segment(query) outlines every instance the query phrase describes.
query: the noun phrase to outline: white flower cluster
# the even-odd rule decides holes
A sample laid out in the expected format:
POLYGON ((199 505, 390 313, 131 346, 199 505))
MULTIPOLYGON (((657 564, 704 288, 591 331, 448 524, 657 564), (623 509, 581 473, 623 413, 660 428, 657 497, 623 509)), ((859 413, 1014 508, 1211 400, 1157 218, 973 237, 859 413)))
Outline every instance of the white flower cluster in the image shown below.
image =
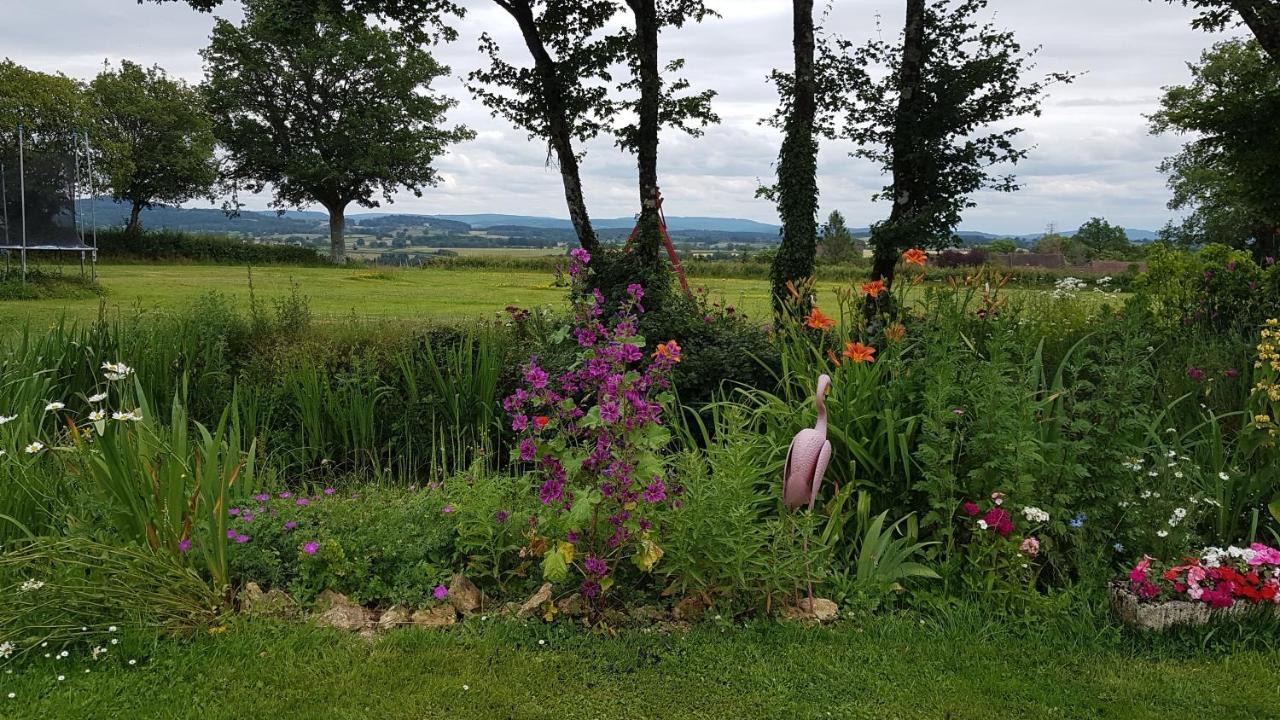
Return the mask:
POLYGON ((1053 297, 1058 298, 1070 297, 1074 292, 1085 289, 1087 285, 1084 281, 1078 278, 1070 277, 1065 277, 1056 282, 1052 294, 1053 297))
POLYGON ((102 368, 105 376, 108 380, 115 381, 123 380, 133 373, 133 369, 120 362, 114 363, 103 363, 102 368))
POLYGON ((140 413, 140 410, 133 410, 135 411, 123 412, 119 411, 112 413, 112 419, 119 421, 140 421, 143 419, 140 413))
POLYGON ((1038 523, 1047 523, 1050 519, 1050 515, 1038 507, 1028 506, 1023 508, 1023 515, 1029 522, 1038 523))
POLYGON ((1202 561, 1206 567, 1220 567, 1224 558, 1229 558, 1241 560, 1247 563, 1252 557, 1254 553, 1252 549, 1231 546, 1225 549, 1218 547, 1206 547, 1202 552, 1202 561))
POLYGON ((19 591, 22 592, 32 592, 41 589, 45 583, 34 579, 28 579, 20 586, 19 591))
POLYGON ((15 649, 13 642, 5 642, 0 644, 0 659, 9 659, 15 649))
POLYGON ((1171 527, 1177 527, 1186 517, 1188 513, 1187 509, 1183 507, 1179 507, 1174 509, 1171 516, 1168 521, 1168 525, 1171 527))

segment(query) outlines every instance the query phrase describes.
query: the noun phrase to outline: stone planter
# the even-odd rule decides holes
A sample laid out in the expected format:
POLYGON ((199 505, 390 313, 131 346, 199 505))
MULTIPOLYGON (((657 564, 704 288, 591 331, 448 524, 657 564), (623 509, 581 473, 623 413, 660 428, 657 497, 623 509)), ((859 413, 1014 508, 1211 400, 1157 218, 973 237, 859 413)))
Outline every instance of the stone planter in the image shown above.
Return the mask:
MULTIPOLYGON (((1214 609, 1201 602, 1175 600, 1153 603, 1141 603, 1123 581, 1114 581, 1109 586, 1110 604, 1113 615, 1125 623, 1144 630, 1162 631, 1178 625, 1204 625, 1216 618, 1247 613, 1254 610, 1265 611, 1265 607, 1254 606, 1244 603, 1237 603, 1230 608, 1214 609)), ((1280 618, 1280 605, 1272 605, 1272 612, 1280 618)))

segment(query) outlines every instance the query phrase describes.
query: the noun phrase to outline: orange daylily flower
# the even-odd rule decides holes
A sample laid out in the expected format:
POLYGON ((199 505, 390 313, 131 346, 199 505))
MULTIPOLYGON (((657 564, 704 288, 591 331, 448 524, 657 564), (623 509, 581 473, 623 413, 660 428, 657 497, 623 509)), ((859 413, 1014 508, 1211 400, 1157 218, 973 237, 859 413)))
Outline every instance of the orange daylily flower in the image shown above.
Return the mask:
POLYGON ((927 259, 927 255, 921 250, 913 248, 903 253, 903 260, 907 263, 923 267, 926 263, 927 259))
POLYGON ((867 346, 859 342, 848 342, 842 354, 844 358, 856 363, 874 362, 876 350, 874 347, 867 346))
POLYGON ((675 340, 670 340, 665 343, 659 344, 652 356, 654 359, 661 358, 668 359, 675 364, 681 361, 681 348, 675 340))
POLYGON ((883 281, 883 280, 878 279, 873 281, 865 283, 860 287, 863 294, 872 298, 875 299, 887 289, 883 281))
POLYGON ((832 329, 836 324, 834 320, 828 317, 815 305, 807 317, 805 318, 804 323, 808 328, 824 331, 832 329))
POLYGON ((888 340, 892 343, 900 342, 905 336, 906 330, 905 326, 900 323, 895 323, 885 329, 884 334, 887 340, 888 340))
POLYGON ((839 358, 835 354, 832 350, 827 350, 827 356, 830 361, 833 365, 837 367, 842 364, 839 358))

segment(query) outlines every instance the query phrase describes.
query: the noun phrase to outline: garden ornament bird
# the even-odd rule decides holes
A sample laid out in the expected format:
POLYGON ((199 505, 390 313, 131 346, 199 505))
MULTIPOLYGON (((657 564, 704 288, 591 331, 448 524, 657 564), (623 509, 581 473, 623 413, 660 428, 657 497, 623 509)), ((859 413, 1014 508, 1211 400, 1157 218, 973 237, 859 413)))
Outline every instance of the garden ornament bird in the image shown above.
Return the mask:
POLYGON ((801 430, 794 438, 789 448, 784 471, 783 502, 788 509, 795 510, 807 501, 809 510, 814 508, 819 487, 830 460, 832 449, 827 437, 827 413, 824 398, 830 389, 831 379, 827 374, 819 376, 815 398, 817 420, 814 428, 801 430))

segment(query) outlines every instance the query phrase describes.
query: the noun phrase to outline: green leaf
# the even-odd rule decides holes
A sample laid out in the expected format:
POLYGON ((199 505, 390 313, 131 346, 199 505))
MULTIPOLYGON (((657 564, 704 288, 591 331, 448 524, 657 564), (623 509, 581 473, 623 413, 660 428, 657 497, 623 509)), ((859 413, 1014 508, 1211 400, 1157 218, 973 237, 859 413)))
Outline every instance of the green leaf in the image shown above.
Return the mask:
POLYGON ((544 556, 542 566, 542 570, 544 579, 549 582, 556 583, 563 581, 567 576, 567 572, 568 568, 564 558, 559 552, 547 552, 544 556))

